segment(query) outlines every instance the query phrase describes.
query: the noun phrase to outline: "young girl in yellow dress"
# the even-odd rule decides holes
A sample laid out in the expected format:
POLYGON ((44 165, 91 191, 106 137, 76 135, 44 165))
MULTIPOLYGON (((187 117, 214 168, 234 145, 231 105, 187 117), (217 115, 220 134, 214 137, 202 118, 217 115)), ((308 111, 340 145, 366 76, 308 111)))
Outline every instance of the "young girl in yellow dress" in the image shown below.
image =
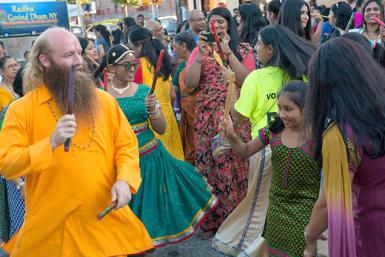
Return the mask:
POLYGON ((161 50, 164 49, 166 53, 162 63, 161 76, 157 79, 155 93, 160 103, 161 108, 167 124, 166 131, 163 135, 156 134, 157 138, 159 138, 169 153, 175 158, 182 160, 184 160, 184 154, 178 127, 171 103, 171 96, 172 92, 171 81, 171 62, 165 46, 157 39, 153 37, 150 31, 142 27, 138 27, 131 31, 129 35, 130 46, 135 50, 138 57, 139 57, 141 68, 141 75, 137 74, 138 83, 142 83, 147 85, 151 85, 158 57, 161 50))

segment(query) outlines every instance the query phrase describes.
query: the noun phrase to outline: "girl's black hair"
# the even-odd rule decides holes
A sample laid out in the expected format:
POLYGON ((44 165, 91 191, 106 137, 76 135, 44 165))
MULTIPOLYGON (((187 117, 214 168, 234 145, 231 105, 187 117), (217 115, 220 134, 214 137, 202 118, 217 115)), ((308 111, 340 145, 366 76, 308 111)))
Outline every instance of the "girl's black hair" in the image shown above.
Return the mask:
POLYGON ((20 97, 24 96, 23 87, 23 77, 24 67, 26 66, 22 66, 17 72, 13 83, 13 88, 14 92, 18 94, 20 97))
POLYGON ((189 25, 188 20, 184 20, 183 22, 178 24, 176 31, 176 34, 180 33, 182 29, 183 28, 184 28, 184 32, 185 31, 189 29, 189 25))
POLYGON ((336 23, 335 26, 343 30, 345 30, 349 22, 350 18, 352 14, 352 10, 349 4, 348 3, 339 1, 341 2, 335 3, 337 4, 332 5, 331 10, 333 13, 336 19, 336 23))
POLYGON ((240 5, 238 9, 243 25, 240 32, 240 37, 242 42, 249 43, 253 48, 257 42, 258 34, 260 30, 267 25, 260 9, 258 6, 252 3, 246 3, 240 5))
POLYGON ((373 49, 369 40, 360 33, 356 32, 349 32, 345 34, 341 36, 341 37, 349 39, 354 41, 360 45, 362 47, 369 53, 372 55, 373 53, 373 49))
POLYGON ((292 31, 285 27, 280 25, 270 25, 260 30, 260 39, 266 46, 271 45, 273 49, 272 58, 264 65, 269 66, 279 67, 287 73, 294 79, 302 79, 302 76, 306 75, 307 71, 307 65, 315 49, 312 43, 294 34, 292 31))
POLYGON ((278 16, 282 2, 281 0, 272 0, 272 1, 268 3, 267 7, 267 11, 268 11, 274 14, 276 18, 277 16, 278 18, 278 16))
POLYGON ((322 136, 324 132, 326 123, 332 121, 336 123, 342 133, 345 134, 345 129, 347 126, 351 128, 353 134, 352 139, 369 157, 376 158, 385 154, 385 88, 384 84, 385 78, 385 69, 375 61, 370 54, 354 41, 341 37, 330 40, 322 45, 313 56, 309 64, 309 78, 310 84, 305 109, 305 125, 306 131, 311 131, 313 139, 316 145, 316 156, 320 157, 322 146, 322 136), (358 59, 361 65, 356 65, 358 59))
MULTIPOLYGON (((283 95, 287 96, 292 102, 302 110, 304 109, 305 105, 306 96, 307 92, 308 84, 302 81, 296 80, 294 80, 287 83, 278 94, 278 98, 283 95)), ((279 118, 278 114, 275 119, 269 124, 269 130, 274 133, 277 134, 281 132, 282 132, 285 127, 283 121, 279 118)))
POLYGON ((228 31, 227 32, 231 39, 230 40, 229 44, 230 48, 238 60, 242 61, 242 58, 238 50, 239 37, 238 34, 235 20, 228 9, 226 8, 220 7, 216 7, 218 8, 215 8, 211 11, 209 16, 208 19, 210 21, 212 15, 218 15, 224 18, 227 22, 228 27, 228 31))
POLYGON ((111 34, 107 29, 107 27, 101 24, 95 26, 95 32, 100 32, 103 38, 104 38, 108 45, 112 45, 111 44, 112 37, 111 34))
POLYGON ((171 59, 168 53, 168 49, 163 45, 161 41, 154 37, 151 32, 147 29, 137 26, 129 33, 129 39, 132 44, 136 47, 140 47, 142 45, 141 53, 140 53, 139 57, 144 57, 150 62, 154 69, 155 69, 157 63, 158 57, 162 49, 166 52, 163 60, 163 64, 161 70, 162 75, 164 80, 168 79, 172 72, 171 63, 171 59))
POLYGON ((196 43, 192 34, 192 33, 186 31, 182 32, 181 32, 175 35, 173 41, 179 44, 181 43, 185 43, 187 48, 190 52, 192 52, 196 46, 196 43))
POLYGON ((115 29, 117 30, 112 31, 112 43, 113 45, 117 45, 121 43, 123 38, 123 31, 119 29, 115 29))
POLYGON ((309 40, 311 39, 311 23, 310 10, 309 6, 306 1, 302 0, 286 0, 282 5, 279 12, 278 17, 277 23, 281 25, 285 26, 291 30, 299 36, 309 40), (302 27, 301 16, 301 9, 304 5, 307 7, 309 18, 305 29, 302 27))

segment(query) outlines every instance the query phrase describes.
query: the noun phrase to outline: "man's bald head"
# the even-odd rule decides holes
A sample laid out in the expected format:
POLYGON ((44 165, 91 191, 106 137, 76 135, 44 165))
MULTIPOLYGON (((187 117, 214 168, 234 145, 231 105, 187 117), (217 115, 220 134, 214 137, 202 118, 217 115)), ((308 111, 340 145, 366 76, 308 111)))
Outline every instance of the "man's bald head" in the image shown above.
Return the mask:
POLYGON ((191 10, 189 14, 189 19, 188 21, 191 29, 193 33, 197 35, 202 31, 206 30, 206 24, 205 17, 202 11, 198 10, 191 10))
POLYGON ((79 41, 74 34, 63 28, 57 27, 52 27, 43 32, 35 41, 29 56, 29 60, 25 72, 24 79, 31 88, 27 88, 27 90, 35 88, 43 80, 45 68, 49 67, 53 60, 54 62, 59 63, 68 67, 72 65, 80 65, 83 61, 81 55, 81 47, 79 41))
POLYGON ((189 20, 192 19, 200 18, 204 18, 204 13, 202 11, 198 10, 193 10, 189 12, 189 20))
POLYGON ((164 29, 160 23, 160 22, 154 20, 150 20, 146 25, 145 27, 152 32, 153 36, 162 41, 163 41, 164 31, 164 29))

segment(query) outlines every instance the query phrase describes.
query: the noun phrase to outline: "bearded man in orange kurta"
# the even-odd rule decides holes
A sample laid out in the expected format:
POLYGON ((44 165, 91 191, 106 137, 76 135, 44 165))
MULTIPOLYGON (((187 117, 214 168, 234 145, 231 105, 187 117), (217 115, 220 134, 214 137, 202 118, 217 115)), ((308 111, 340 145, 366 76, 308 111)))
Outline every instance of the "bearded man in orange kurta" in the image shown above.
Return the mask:
POLYGON ((114 98, 95 87, 91 78, 80 71, 76 72, 74 91, 73 115, 66 115, 68 92, 69 69, 73 65, 82 66, 81 48, 78 40, 74 35, 62 28, 51 28, 38 37, 32 49, 24 76, 24 86, 28 93, 9 107, 0 136, 0 172, 5 178, 10 179, 26 176, 26 212, 24 224, 19 233, 11 253, 11 257, 93 257, 124 256, 140 253, 152 248, 152 242, 144 226, 127 206, 132 194, 139 188, 141 181, 139 166, 139 155, 136 137, 114 98), (112 202, 116 201, 116 209, 99 221, 96 216, 112 202), (65 152, 63 145, 67 138, 71 138, 70 152, 65 152))

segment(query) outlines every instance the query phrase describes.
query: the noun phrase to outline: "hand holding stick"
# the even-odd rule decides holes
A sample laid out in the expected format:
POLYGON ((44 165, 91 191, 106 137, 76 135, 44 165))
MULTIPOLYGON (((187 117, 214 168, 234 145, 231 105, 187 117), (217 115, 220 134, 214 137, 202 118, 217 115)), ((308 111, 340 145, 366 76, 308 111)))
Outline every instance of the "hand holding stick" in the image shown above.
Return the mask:
POLYGON ((153 94, 155 89, 157 79, 159 75, 162 65, 165 53, 166 52, 162 49, 159 55, 156 67, 156 69, 154 73, 151 89, 150 94, 153 94))
POLYGON ((218 48, 219 54, 224 64, 227 62, 227 59, 225 54, 222 48, 220 40, 217 32, 216 29, 214 21, 210 21, 210 26, 216 43, 218 48))
POLYGON ((100 220, 114 209, 115 209, 115 208, 117 204, 117 202, 112 202, 107 208, 100 213, 98 214, 97 219, 100 220))
POLYGON ((372 17, 373 20, 380 25, 380 26, 385 28, 385 23, 383 21, 376 17, 372 17))
POLYGON ((228 90, 226 98, 224 114, 224 118, 227 120, 229 119, 230 115, 230 111, 231 103, 233 96, 235 92, 235 76, 234 72, 231 72, 230 79, 228 87, 228 90))
MULTIPOLYGON (((71 114, 73 113, 74 95, 74 88, 76 72, 76 65, 72 65, 70 71, 68 83, 68 87, 67 104, 67 114, 71 114)), ((69 137, 65 142, 64 147, 64 151, 67 152, 69 151, 71 140, 69 137)))
POLYGON ((107 91, 108 77, 108 73, 107 68, 104 68, 103 71, 103 78, 104 90, 107 91))

